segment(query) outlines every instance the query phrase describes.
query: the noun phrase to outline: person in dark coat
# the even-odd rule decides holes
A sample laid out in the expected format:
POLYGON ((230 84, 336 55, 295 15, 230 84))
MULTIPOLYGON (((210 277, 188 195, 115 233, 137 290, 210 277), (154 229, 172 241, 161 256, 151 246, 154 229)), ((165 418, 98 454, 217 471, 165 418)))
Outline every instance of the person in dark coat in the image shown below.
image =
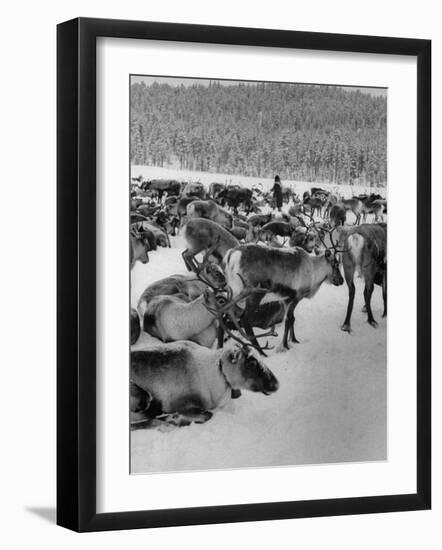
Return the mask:
POLYGON ((275 206, 278 210, 279 211, 281 211, 282 205, 283 204, 282 187, 280 179, 278 175, 276 175, 274 179, 274 185, 271 190, 272 193, 273 191, 273 198, 275 206))

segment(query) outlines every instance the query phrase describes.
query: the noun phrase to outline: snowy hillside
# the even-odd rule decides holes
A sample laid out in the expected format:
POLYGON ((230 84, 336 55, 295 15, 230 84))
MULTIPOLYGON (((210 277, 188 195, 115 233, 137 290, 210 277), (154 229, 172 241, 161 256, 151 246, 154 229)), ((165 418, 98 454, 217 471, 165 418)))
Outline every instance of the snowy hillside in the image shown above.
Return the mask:
MULTIPOLYGON (((372 301, 373 313, 380 326, 376 330, 367 324, 366 315, 361 312, 363 301, 361 280, 356 280, 356 295, 351 335, 339 330, 344 318, 347 301, 347 287, 324 284, 313 299, 301 301, 296 311, 296 334, 301 342, 285 353, 270 352, 267 363, 280 381, 280 390, 270 397, 245 391, 240 399, 230 400, 205 424, 185 427, 166 432, 150 429, 137 430, 131 433, 131 473, 272 466, 353 461, 386 460, 386 319, 382 319, 382 300, 380 287, 376 287, 372 301)), ((132 305, 136 306, 139 296, 148 284, 175 273, 187 273, 180 254, 185 247, 180 236, 172 238, 172 249, 163 248, 149 253, 150 262, 144 265, 137 263, 132 272, 132 305)), ((144 333, 134 349, 140 349, 155 340, 144 333)), ((139 174, 135 166, 131 175, 139 174)))

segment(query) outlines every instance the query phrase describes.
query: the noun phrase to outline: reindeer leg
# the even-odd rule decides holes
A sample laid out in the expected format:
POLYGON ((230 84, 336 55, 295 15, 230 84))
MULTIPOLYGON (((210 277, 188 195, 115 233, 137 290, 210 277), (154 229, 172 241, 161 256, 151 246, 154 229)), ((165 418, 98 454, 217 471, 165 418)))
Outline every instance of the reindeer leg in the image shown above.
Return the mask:
POLYGON ((289 305, 285 304, 284 325, 284 331, 282 339, 276 350, 278 352, 283 352, 290 349, 288 343, 288 335, 290 323, 291 322, 290 317, 289 311, 291 306, 291 302, 289 305))
POLYGON ((290 303, 287 310, 285 322, 285 325, 283 345, 289 350, 288 342, 287 341, 289 335, 290 339, 293 343, 300 343, 296 338, 294 331, 294 322, 295 324, 294 310, 297 304, 297 300, 296 299, 290 303))
POLYGON ((259 352, 259 354, 265 357, 267 356, 260 345, 254 333, 252 325, 246 311, 242 317, 241 321, 245 332, 254 348, 259 352))
POLYGON ((182 427, 185 426, 189 426, 192 422, 200 424, 204 423, 210 419, 214 415, 210 411, 206 411, 202 409, 196 408, 190 408, 187 410, 182 412, 170 413, 158 418, 162 420, 162 421, 174 426, 182 427))
POLYGON ((366 280, 364 291, 364 298, 367 310, 368 319, 368 323, 375 328, 377 327, 377 323, 374 318, 373 315, 371 307, 371 298, 373 291, 374 285, 373 280, 369 279, 370 280, 366 280))
MULTIPOLYGON (((351 281, 347 280, 349 295, 349 299, 345 321, 341 327, 341 330, 347 332, 351 333, 351 316, 353 308, 355 293, 355 286, 351 277, 351 281)), ((347 279, 347 275, 346 278, 347 279)))
POLYGON ((217 348, 222 348, 224 343, 224 330, 220 323, 217 331, 217 348))
POLYGON ((294 311, 297 305, 298 301, 293 302, 293 307, 291 310, 291 315, 290 313, 291 320, 291 324, 289 329, 290 339, 293 343, 300 343, 296 338, 294 331, 294 326, 295 322, 294 311))
MULTIPOLYGON (((257 294, 248 297, 246 301, 246 305, 245 310, 241 318, 241 323, 243 327, 244 331, 252 345, 262 356, 267 356, 260 345, 254 332, 253 327, 253 313, 263 298, 262 294, 257 293, 257 294)), ((233 316, 232 321, 236 324, 233 316)), ((240 330, 240 326, 236 328, 240 330)))
POLYGON ((188 395, 181 398, 173 405, 174 413, 167 413, 156 418, 161 419, 172 425, 181 426, 187 426, 193 422, 198 423, 203 423, 210 419, 214 414, 206 409, 207 403, 197 394, 193 395, 188 395))

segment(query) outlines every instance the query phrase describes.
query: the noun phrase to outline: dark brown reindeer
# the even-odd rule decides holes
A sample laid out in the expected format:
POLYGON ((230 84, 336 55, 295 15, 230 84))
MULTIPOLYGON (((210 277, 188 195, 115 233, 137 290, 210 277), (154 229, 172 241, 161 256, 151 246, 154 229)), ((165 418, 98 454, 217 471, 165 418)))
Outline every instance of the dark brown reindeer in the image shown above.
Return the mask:
POLYGON ((130 344, 132 345, 136 343, 139 337, 141 332, 140 319, 137 311, 133 308, 131 308, 130 323, 130 344))
POLYGON ((262 226, 259 232, 260 237, 265 237, 267 233, 273 236, 289 237, 290 238, 295 231, 296 227, 290 223, 283 221, 272 221, 262 226))
POLYGON ((324 219, 328 219, 330 217, 331 209, 338 203, 338 199, 337 195, 330 193, 324 205, 324 219))
POLYGON ((303 195, 303 211, 306 212, 310 211, 311 215, 314 216, 315 212, 321 216, 322 214, 322 208, 324 204, 323 199, 318 196, 311 196, 309 191, 305 191, 303 195))
POLYGON ((324 254, 315 257, 310 255, 301 248, 285 249, 275 249, 251 244, 240 246, 229 251, 224 259, 226 281, 232 291, 233 298, 240 306, 243 301, 243 324, 246 333, 253 345, 259 350, 259 345, 254 335, 249 316, 249 312, 255 310, 263 298, 264 293, 259 291, 261 287, 278 295, 284 300, 285 308, 285 321, 284 332, 279 350, 289 349, 288 340, 289 333, 292 342, 297 343, 294 331, 294 311, 297 304, 304 298, 310 298, 315 295, 324 281, 328 281, 337 286, 343 284, 343 279, 339 269, 339 263, 337 258, 331 250, 327 249, 324 254), (257 288, 258 292, 249 292, 243 299, 243 293, 257 288))
POLYGON ((329 215, 330 225, 332 228, 337 226, 344 225, 346 221, 346 209, 342 206, 338 204, 334 204, 330 209, 329 215))
POLYGON ((351 318, 355 294, 354 276, 357 271, 365 280, 364 294, 365 307, 367 314, 367 321, 371 326, 376 327, 377 323, 374 318, 371 307, 371 298, 375 284, 382 287, 384 307, 383 317, 387 316, 387 226, 383 223, 378 224, 362 224, 345 232, 341 236, 340 242, 343 246, 342 257, 345 279, 348 286, 349 297, 346 317, 341 329, 347 332, 351 332, 351 318))

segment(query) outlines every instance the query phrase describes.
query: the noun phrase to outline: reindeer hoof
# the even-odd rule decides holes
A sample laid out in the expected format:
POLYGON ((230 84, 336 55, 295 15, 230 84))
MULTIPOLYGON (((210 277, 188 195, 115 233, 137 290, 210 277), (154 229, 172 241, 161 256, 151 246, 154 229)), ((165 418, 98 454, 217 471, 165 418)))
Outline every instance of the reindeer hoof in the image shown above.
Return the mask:
POLYGON ((350 324, 346 323, 345 323, 341 326, 341 330, 345 332, 351 333, 351 328, 350 324))
POLYGON ((275 349, 276 353, 281 353, 285 352, 290 348, 286 348, 283 344, 279 344, 275 349))
POLYGON ((386 318, 387 317, 387 313, 385 311, 382 316, 382 318, 386 318))
POLYGON ((373 328, 377 328, 378 324, 375 320, 370 320, 372 321, 368 321, 368 322, 373 328))
POLYGON ((236 399, 242 396, 241 390, 232 388, 231 393, 231 397, 232 399, 236 399))
POLYGON ((364 313, 367 313, 367 308, 365 304, 364 306, 363 306, 361 311, 364 313))

